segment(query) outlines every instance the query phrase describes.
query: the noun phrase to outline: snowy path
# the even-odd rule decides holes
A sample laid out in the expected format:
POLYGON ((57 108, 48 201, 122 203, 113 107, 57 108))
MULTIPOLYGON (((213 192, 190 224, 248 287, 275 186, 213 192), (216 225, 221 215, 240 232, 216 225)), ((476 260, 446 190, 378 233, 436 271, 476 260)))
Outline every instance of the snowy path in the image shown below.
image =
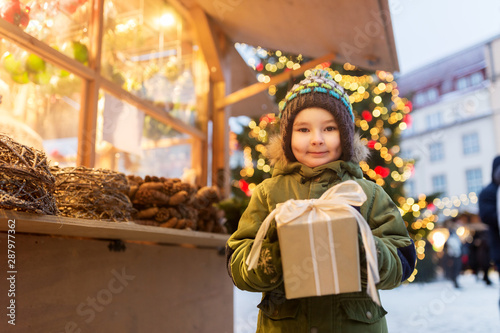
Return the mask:
MULTIPOLYGON (((460 276, 458 281, 462 288, 458 289, 453 288, 451 282, 441 281, 425 284, 415 284, 404 285, 394 290, 388 291, 381 291, 381 298, 383 306, 388 312, 387 319, 390 333, 420 333, 424 332, 445 333, 495 333, 500 332, 499 290, 498 275, 495 271, 490 277, 495 283, 491 286, 487 286, 481 281, 476 281, 475 276, 468 274, 460 276)), ((257 317, 257 310, 256 306, 260 300, 260 294, 244 292, 235 289, 234 302, 234 333, 251 333, 255 332, 257 317)))

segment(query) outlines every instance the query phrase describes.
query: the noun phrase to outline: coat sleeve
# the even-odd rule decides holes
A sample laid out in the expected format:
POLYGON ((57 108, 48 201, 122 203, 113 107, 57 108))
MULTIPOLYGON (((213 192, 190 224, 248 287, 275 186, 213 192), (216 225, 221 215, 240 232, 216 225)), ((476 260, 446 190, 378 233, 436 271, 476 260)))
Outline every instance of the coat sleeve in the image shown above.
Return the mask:
POLYGON ((414 244, 412 240, 409 236, 405 224, 397 207, 387 193, 379 186, 372 183, 374 187, 367 202, 372 204, 361 208, 362 214, 367 217, 367 220, 372 230, 376 245, 380 281, 376 288, 381 289, 391 289, 397 287, 404 281, 409 278, 415 268, 416 260, 416 253, 414 244))
POLYGON ((480 193, 478 202, 479 210, 479 214, 482 221, 487 224, 491 227, 498 224, 497 206, 497 196, 496 189, 491 183, 480 193))
POLYGON ((250 291, 258 291, 262 292, 274 289, 282 282, 282 269, 280 252, 276 227, 274 220, 265 239, 264 239, 257 267, 249 272, 246 261, 254 242, 255 236, 261 224, 270 212, 269 206, 262 186, 258 186, 253 193, 248 206, 242 215, 236 232, 231 235, 226 245, 227 264, 228 272, 232 279, 234 284, 240 289, 250 291))

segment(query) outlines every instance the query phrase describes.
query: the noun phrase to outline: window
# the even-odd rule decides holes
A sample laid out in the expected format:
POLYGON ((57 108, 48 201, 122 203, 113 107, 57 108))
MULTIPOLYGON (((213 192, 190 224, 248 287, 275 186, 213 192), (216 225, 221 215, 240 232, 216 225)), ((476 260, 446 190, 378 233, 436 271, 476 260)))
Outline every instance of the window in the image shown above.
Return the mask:
POLYGON ((461 90, 466 88, 471 87, 478 85, 482 83, 484 79, 483 71, 479 71, 474 73, 461 77, 456 80, 456 88, 457 90, 461 90))
POLYGON ((474 169, 466 170, 466 174, 467 188, 468 192, 474 192, 478 194, 482 189, 482 172, 481 168, 478 168, 474 169))
POLYGON ((433 192, 437 193, 441 193, 440 194, 441 197, 446 196, 447 188, 446 176, 444 175, 437 175, 432 177, 432 182, 433 192))
POLYGON ((467 76, 463 77, 462 77, 457 80, 456 85, 457 90, 461 90, 467 88, 469 84, 468 85, 468 81, 469 81, 467 76))
POLYGON ((470 79, 471 81, 471 85, 474 86, 479 84, 484 80, 483 73, 481 72, 478 72, 471 74, 470 79))
POLYGON ((463 145, 463 151, 464 155, 467 155, 479 152, 480 151, 478 134, 476 133, 473 133, 469 134, 463 135, 462 139, 463 145))
POLYGON ((432 129, 439 128, 442 124, 442 116, 440 112, 435 112, 437 113, 433 113, 426 115, 426 121, 427 129, 432 129))
POLYGON ((417 92, 414 98, 414 103, 418 106, 419 106, 434 102, 439 98, 439 92, 438 88, 434 87, 418 92, 417 92))
POLYGON ((430 161, 433 162, 439 161, 444 159, 444 150, 443 143, 439 142, 435 143, 433 143, 429 145, 429 153, 430 161))
POLYGON ((427 92, 427 98, 429 102, 433 102, 437 100, 439 96, 439 94, 438 89, 434 87, 435 88, 430 88, 427 92))
POLYGON ((426 97, 424 93, 425 92, 420 92, 415 95, 414 100, 415 105, 420 106, 420 105, 424 105, 426 102, 426 97))
MULTIPOLYGON (((199 97, 208 92, 209 74, 202 69, 205 64, 190 22, 177 12, 165 1, 155 0, 145 6, 143 0, 120 1, 102 0, 96 8, 99 13, 92 14, 90 2, 72 0, 58 6, 44 1, 36 0, 30 2, 31 9, 22 5, 20 17, 30 21, 25 33, 16 32, 16 38, 0 38, 0 81, 7 89, 1 86, 1 108, 8 111, 8 122, 13 125, 8 131, 2 130, 6 121, 0 119, 0 131, 16 139, 20 134, 29 136, 29 145, 45 151, 52 163, 64 167, 81 166, 109 169, 139 176, 154 175, 173 178, 181 177, 185 169, 198 169, 200 182, 205 182, 204 169, 206 151, 202 148, 207 136, 208 118, 206 114, 209 103, 199 97), (169 13, 173 21, 170 26, 155 24, 161 13, 169 13), (103 20, 93 20, 103 15, 103 20), (92 59, 92 53, 100 59, 92 59), (30 11, 28 19, 25 9, 30 11)), ((0 35, 18 28, 1 24, 0 35)))

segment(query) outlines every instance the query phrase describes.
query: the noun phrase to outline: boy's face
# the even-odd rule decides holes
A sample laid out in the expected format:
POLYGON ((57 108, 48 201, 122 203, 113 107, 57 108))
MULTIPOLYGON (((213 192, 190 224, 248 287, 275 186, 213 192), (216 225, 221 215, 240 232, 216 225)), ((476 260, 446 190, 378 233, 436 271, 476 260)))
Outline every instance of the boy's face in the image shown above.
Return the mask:
POLYGON ((304 109, 298 113, 294 120, 291 139, 291 145, 292 151, 296 159, 303 164, 311 168, 325 164, 339 159, 342 154, 340 135, 338 127, 334 117, 331 113, 321 108, 313 107, 304 109))

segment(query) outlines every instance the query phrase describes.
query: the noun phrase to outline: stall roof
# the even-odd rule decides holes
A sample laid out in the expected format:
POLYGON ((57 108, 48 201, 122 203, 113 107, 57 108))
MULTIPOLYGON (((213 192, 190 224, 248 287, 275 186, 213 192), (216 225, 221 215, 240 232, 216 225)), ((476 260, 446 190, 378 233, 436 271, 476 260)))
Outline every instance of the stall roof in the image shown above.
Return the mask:
POLYGON ((335 54, 335 62, 343 63, 347 62, 365 69, 395 71, 399 69, 388 2, 387 0, 338 0, 334 1, 316 0, 254 0, 250 1, 238 0, 179 0, 188 8, 197 4, 219 25, 232 42, 238 42, 270 49, 316 58, 331 54, 335 54))
MULTIPOLYGON (((399 71, 388 0, 361 0, 357 1, 345 0, 272 0, 174 0, 183 7, 193 14, 198 9, 204 12, 210 21, 210 25, 226 36, 226 41, 217 38, 216 43, 229 41, 229 45, 219 45, 219 57, 224 58, 224 68, 231 74, 226 76, 226 98, 216 107, 221 108, 227 107, 230 115, 260 116, 265 113, 277 112, 276 105, 268 94, 264 84, 257 83, 255 72, 250 70, 240 56, 234 56, 235 50, 231 43, 242 43, 271 50, 276 50, 313 59, 309 64, 303 64, 302 69, 282 77, 272 77, 276 80, 266 85, 277 84, 303 73, 307 66, 313 67, 321 62, 332 61, 339 63, 348 62, 363 69, 376 70, 399 71)), ((206 28, 201 28, 201 39, 211 38, 206 33, 206 28)), ((194 21, 203 20, 203 16, 195 15, 194 21)), ((210 59, 214 59, 213 49, 209 49, 212 53, 210 59)), ((205 25, 197 23, 199 28, 205 25)), ((217 65, 217 61, 208 66, 217 65)))

